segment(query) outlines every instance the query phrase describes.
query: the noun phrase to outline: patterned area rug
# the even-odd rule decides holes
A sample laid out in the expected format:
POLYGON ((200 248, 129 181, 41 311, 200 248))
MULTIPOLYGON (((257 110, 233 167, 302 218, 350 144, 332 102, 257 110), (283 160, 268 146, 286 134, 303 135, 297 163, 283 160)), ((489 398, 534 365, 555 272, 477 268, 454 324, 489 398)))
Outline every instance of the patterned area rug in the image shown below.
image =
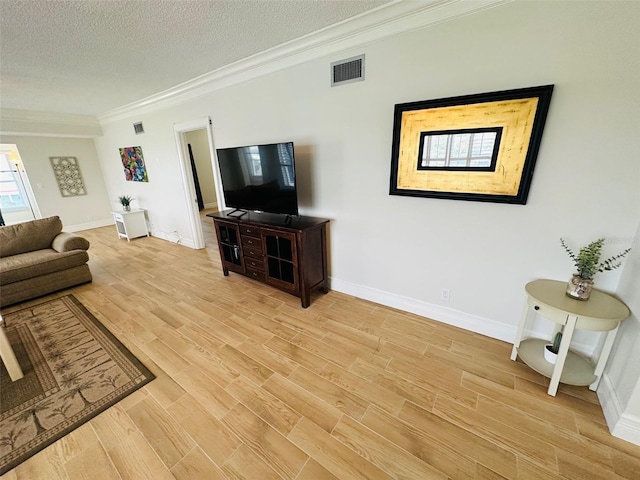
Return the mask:
POLYGON ((0 476, 155 378, 77 299, 69 295, 3 315, 7 335, 25 376, 12 383, 4 366, 0 366, 0 476))

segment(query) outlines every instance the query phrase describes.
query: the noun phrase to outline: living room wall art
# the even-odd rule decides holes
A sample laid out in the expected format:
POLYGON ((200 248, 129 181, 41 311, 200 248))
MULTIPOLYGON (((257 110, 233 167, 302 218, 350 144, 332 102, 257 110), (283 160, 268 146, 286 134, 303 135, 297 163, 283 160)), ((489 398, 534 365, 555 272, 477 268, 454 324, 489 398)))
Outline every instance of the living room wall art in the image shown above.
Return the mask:
POLYGON ((390 191, 391 195, 411 196, 521 204, 526 203, 553 89, 553 85, 535 87, 399 104, 395 104, 390 191))
POLYGON ((86 195, 87 193, 83 180, 78 161, 76 157, 49 157, 60 192, 63 197, 86 195))
POLYGON ((126 180, 129 181, 148 182, 148 178, 147 171, 144 160, 142 150, 140 146, 133 147, 128 147, 120 148, 119 150, 126 180))

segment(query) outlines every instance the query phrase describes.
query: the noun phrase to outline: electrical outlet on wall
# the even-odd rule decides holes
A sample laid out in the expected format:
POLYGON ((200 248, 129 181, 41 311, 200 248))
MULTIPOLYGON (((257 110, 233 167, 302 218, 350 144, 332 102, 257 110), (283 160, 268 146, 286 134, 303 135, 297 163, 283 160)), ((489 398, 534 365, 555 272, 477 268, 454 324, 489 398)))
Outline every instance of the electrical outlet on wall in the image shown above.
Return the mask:
POLYGON ((445 301, 449 301, 450 297, 450 289, 445 288, 441 290, 441 299, 445 301))

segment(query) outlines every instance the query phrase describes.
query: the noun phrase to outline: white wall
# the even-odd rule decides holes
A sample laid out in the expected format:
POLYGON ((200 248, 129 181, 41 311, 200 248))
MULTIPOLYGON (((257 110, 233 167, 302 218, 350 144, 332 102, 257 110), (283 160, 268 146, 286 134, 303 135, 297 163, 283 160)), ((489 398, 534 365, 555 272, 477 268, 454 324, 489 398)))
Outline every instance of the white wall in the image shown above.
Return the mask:
MULTIPOLYGON (((577 248, 603 235, 609 239, 604 254, 616 253, 630 244, 640 212, 640 179, 637 173, 637 152, 632 140, 640 129, 639 62, 631 53, 638 50, 640 4, 633 2, 515 2, 462 18, 402 34, 299 65, 164 108, 140 109, 128 118, 102 122, 104 134, 96 143, 110 196, 128 193, 139 199, 156 228, 187 236, 189 231, 172 124, 208 116, 213 118, 215 148, 292 140, 295 144, 301 214, 330 217, 330 274, 334 288, 511 341, 520 315, 525 283, 536 278, 568 279, 574 268, 558 242, 561 236, 577 248), (394 104, 547 84, 556 84, 527 206, 388 196, 394 104), (149 184, 125 184, 117 156, 118 146, 142 145, 149 172, 149 184), (333 88, 329 86, 329 63, 365 52, 366 81, 333 88), (130 124, 143 119, 146 133, 135 138, 130 124), (452 291, 448 303, 440 299, 443 287, 452 291)), ((620 276, 619 270, 597 276, 596 287, 614 292, 620 276)))
POLYGON ((636 444, 640 445, 640 224, 639 226, 616 293, 627 305, 631 311, 631 315, 621 326, 603 377, 604 381, 598 389, 598 393, 610 429, 613 434, 636 444))
POLYGON ((614 347, 612 360, 607 372, 611 380, 616 386, 622 407, 640 418, 640 391, 635 387, 640 379, 640 331, 640 227, 636 235, 632 250, 626 263, 617 292, 618 296, 626 303, 632 313, 631 317, 621 325, 618 338, 614 347))
POLYGON ((190 228, 187 216, 187 198, 183 187, 182 178, 173 128, 173 124, 185 118, 175 119, 176 115, 138 115, 135 120, 109 124, 102 137, 96 137, 95 142, 109 196, 115 199, 122 195, 129 195, 133 197, 132 207, 146 209, 151 235, 167 238, 176 230, 180 238, 189 238, 190 228), (148 174, 148 182, 126 181, 120 157, 119 148, 140 145, 148 174), (132 124, 143 120, 145 133, 140 135, 135 135, 132 124))
POLYGON ((82 138, 2 135, 0 139, 0 143, 16 144, 34 192, 38 206, 43 217, 58 215, 66 231, 74 231, 97 227, 113 223, 111 212, 115 205, 110 205, 94 142, 92 138, 82 138), (86 196, 62 197, 49 158, 49 157, 70 156, 77 158, 87 192, 86 196))

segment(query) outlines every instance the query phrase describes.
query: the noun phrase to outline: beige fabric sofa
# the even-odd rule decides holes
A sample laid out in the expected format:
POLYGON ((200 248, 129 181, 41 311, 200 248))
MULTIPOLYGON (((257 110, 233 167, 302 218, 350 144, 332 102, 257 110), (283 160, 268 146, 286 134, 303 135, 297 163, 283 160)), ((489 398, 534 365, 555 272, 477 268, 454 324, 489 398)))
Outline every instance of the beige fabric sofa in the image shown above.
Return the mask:
POLYGON ((79 284, 90 282, 92 277, 87 263, 89 259, 88 254, 89 242, 81 236, 62 231, 62 223, 59 217, 56 216, 18 224, 0 227, 0 306, 5 306, 44 295, 79 284))

